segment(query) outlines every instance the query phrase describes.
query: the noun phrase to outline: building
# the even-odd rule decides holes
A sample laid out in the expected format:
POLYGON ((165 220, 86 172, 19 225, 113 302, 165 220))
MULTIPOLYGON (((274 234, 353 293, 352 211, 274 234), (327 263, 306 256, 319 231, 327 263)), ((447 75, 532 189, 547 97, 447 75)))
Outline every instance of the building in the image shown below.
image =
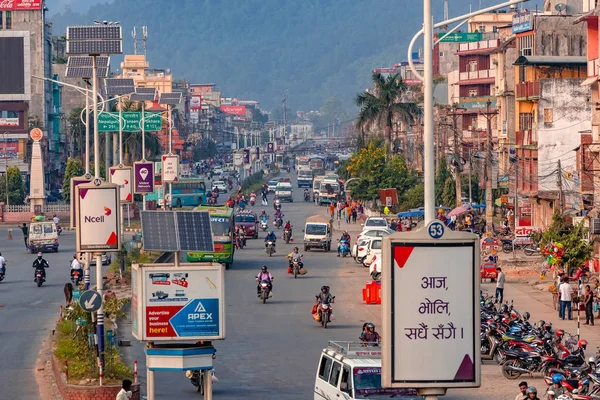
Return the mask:
POLYGON ((0 172, 4 173, 7 166, 17 165, 26 178, 28 176, 31 148, 29 133, 30 128, 39 127, 45 132, 42 144, 47 182, 52 182, 58 173, 58 166, 50 161, 53 157, 52 153, 48 154, 48 149, 55 149, 58 139, 54 133, 52 121, 56 111, 53 106, 53 91, 52 84, 39 78, 51 78, 51 25, 46 19, 46 12, 41 1, 11 1, 9 2, 0 2, 0 53, 3 58, 0 68, 0 150, 4 159, 0 164, 0 172))
POLYGON ((125 55, 124 60, 121 64, 121 77, 126 78, 132 78, 136 87, 152 88, 156 88, 158 93, 172 93, 173 79, 170 69, 149 69, 150 64, 142 53, 138 55, 125 55))
POLYGON ((472 17, 468 22, 468 32, 478 32, 483 33, 498 32, 504 28, 512 26, 513 18, 513 14, 504 10, 501 10, 479 15, 472 17))

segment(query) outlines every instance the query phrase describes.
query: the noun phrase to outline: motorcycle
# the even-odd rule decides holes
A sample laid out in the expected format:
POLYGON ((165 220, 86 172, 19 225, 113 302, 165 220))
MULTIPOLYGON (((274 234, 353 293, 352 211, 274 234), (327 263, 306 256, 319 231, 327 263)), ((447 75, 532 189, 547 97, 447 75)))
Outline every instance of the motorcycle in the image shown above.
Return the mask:
POLYGON ((284 232, 283 238, 284 238, 286 244, 289 244, 291 237, 291 230, 287 229, 284 232))
MULTIPOLYGON (((514 246, 515 251, 522 250, 526 256, 532 256, 539 252, 539 248, 533 244, 515 243, 514 246)), ((502 240, 502 249, 504 253, 508 254, 513 252, 513 240, 509 239, 502 240)))
POLYGON ((349 244, 347 240, 338 240, 339 248, 340 252, 342 255, 342 257, 345 257, 350 254, 350 248, 349 244))
POLYGON ((275 227, 278 229, 280 229, 282 227, 283 223, 283 219, 281 217, 277 217, 274 222, 275 227))
POLYGON ((305 202, 309 202, 311 201, 310 197, 310 193, 306 192, 304 194, 304 200, 305 202))
POLYGON ((260 284, 260 298, 263 304, 265 304, 270 295, 269 281, 263 280, 260 284))
POLYGON ((296 279, 300 269, 300 264, 298 259, 294 259, 290 261, 290 267, 294 276, 294 279, 296 279))
POLYGON ((262 219, 260 222, 260 227, 263 232, 265 232, 268 228, 268 224, 266 219, 262 219))
POLYGON ((81 272, 81 270, 74 270, 71 274, 71 280, 73 284, 73 285, 76 289, 79 285, 82 279, 81 272))
MULTIPOLYGON (((204 394, 204 384, 205 384, 204 380, 206 370, 187 370, 186 375, 190 380, 191 383, 196 387, 198 392, 202 395, 204 394)), ((214 369, 210 370, 211 378, 213 383, 218 382, 218 379, 216 378, 214 369)))
POLYGON ((57 229, 58 235, 61 235, 62 231, 62 227, 58 224, 56 225, 57 229))
MULTIPOLYGON (((317 312, 319 319, 318 323, 319 322, 324 329, 327 329, 327 325, 331 322, 331 306, 329 303, 325 302, 320 302, 318 305, 317 312)), ((332 298, 335 299, 335 297, 332 298)))
POLYGON ((256 200, 256 196, 253 192, 250 197, 250 205, 253 206, 255 205, 256 200))
POLYGON ((273 241, 268 241, 267 244, 266 253, 271 257, 274 252, 275 254, 275 245, 273 241))
POLYGON ((34 280, 39 288, 40 288, 45 280, 42 270, 37 270, 36 268, 34 276, 35 278, 34 280))
POLYGON ((241 234, 236 234, 235 237, 235 245, 236 249, 243 249, 246 245, 246 239, 245 235, 241 234))

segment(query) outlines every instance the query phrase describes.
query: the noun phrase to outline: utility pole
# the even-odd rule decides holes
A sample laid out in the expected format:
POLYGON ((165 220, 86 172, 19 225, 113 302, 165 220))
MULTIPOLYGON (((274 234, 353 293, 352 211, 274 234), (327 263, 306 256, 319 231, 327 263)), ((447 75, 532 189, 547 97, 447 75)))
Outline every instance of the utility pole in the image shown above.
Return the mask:
POLYGON ((557 179, 557 183, 559 190, 559 205, 561 214, 561 216, 564 210, 564 198, 563 189, 562 174, 562 170, 561 161, 559 158, 558 163, 558 172, 557 170, 558 175, 557 179))
POLYGON ((486 233, 493 234, 493 207, 492 184, 493 167, 492 150, 492 139, 491 116, 490 108, 491 104, 491 100, 488 100, 486 110, 487 127, 486 160, 486 233))
POLYGON ((451 107, 450 115, 452 116, 453 142, 454 163, 453 164, 454 175, 456 192, 455 191, 456 203, 457 207, 461 205, 462 193, 461 176, 460 161, 462 161, 462 158, 460 154, 459 146, 460 138, 459 138, 457 106, 455 102, 451 107))

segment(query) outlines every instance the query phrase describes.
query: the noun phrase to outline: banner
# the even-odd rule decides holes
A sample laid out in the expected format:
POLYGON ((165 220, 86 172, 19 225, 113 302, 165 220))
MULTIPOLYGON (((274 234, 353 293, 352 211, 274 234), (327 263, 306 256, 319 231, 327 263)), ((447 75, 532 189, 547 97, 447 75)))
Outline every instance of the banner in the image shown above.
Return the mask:
POLYGON ((0 118, 0 127, 18 127, 19 125, 19 118, 17 117, 13 118, 0 118))
POLYGON ((0 0, 0 10, 8 10, 12 11, 17 10, 41 10, 42 0, 0 0))
POLYGON ((8 139, 0 141, 0 159, 14 159, 18 157, 18 139, 8 139))
POLYGON ((248 149, 244 149, 243 152, 243 163, 245 164, 249 164, 250 162, 250 150, 248 149))
POLYGON ((196 94, 195 94, 191 96, 189 108, 191 109, 189 110, 200 110, 202 107, 202 95, 196 94))
POLYGON ((267 153, 271 154, 275 152, 275 146, 274 142, 268 142, 267 145, 267 153))
POLYGON ((197 110, 190 110, 190 122, 194 124, 198 123, 199 121, 199 111, 197 110))
POLYGON ((223 105, 219 108, 227 114, 231 115, 244 116, 246 115, 246 107, 244 106, 234 106, 230 105, 226 106, 227 105, 223 105))

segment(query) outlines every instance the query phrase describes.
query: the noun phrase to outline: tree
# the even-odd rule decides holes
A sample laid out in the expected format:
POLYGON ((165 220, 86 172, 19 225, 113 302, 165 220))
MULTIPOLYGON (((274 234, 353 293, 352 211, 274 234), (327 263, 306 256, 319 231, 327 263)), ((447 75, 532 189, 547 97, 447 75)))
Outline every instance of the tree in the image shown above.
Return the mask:
MULTIPOLYGON (((9 204, 14 205, 19 205, 24 203, 25 193, 25 185, 20 169, 16 166, 11 166, 7 168, 8 180, 8 198, 9 204)), ((0 187, 0 201, 6 201, 6 182, 6 176, 1 178, 0 187)))
POLYGON ((455 190, 456 192, 455 184, 455 180, 450 177, 445 181, 443 190, 441 196, 442 202, 439 204, 453 208, 456 202, 456 197, 455 190))
POLYGON ((445 157, 442 157, 439 161, 440 165, 439 167, 439 171, 435 178, 435 191, 436 205, 445 205, 451 207, 454 205, 455 201, 449 202, 451 203, 446 203, 443 195, 448 179, 452 179, 452 175, 448 167, 445 157))
POLYGON ((66 165, 65 172, 63 180, 63 191, 62 195, 65 202, 70 203, 70 187, 71 179, 74 177, 82 176, 85 171, 83 167, 80 159, 76 158, 69 158, 66 165))
POLYGON ((217 153, 217 149, 215 144, 212 140, 204 139, 205 140, 198 141, 195 146, 193 150, 193 161, 197 161, 213 157, 217 153))
MULTIPOLYGON (((85 145, 83 138, 84 138, 85 126, 81 119, 81 115, 83 108, 75 108, 71 110, 67 118, 68 130, 67 130, 70 146, 71 155, 77 154, 81 156, 82 155, 82 151, 85 145)), ((85 112, 83 115, 85 119, 85 112)))
POLYGON ((384 130, 385 134, 384 136, 388 150, 392 153, 392 128, 395 120, 400 121, 408 125, 413 123, 416 116, 420 115, 420 110, 415 103, 405 103, 398 101, 408 89, 407 85, 403 82, 399 73, 390 75, 385 79, 380 73, 374 73, 372 76, 375 94, 367 93, 358 93, 355 99, 355 103, 360 109, 358 119, 356 123, 358 129, 368 129, 374 126, 384 130))
POLYGON ((424 184, 420 183, 403 193, 399 200, 399 210, 407 210, 424 206, 424 184))

